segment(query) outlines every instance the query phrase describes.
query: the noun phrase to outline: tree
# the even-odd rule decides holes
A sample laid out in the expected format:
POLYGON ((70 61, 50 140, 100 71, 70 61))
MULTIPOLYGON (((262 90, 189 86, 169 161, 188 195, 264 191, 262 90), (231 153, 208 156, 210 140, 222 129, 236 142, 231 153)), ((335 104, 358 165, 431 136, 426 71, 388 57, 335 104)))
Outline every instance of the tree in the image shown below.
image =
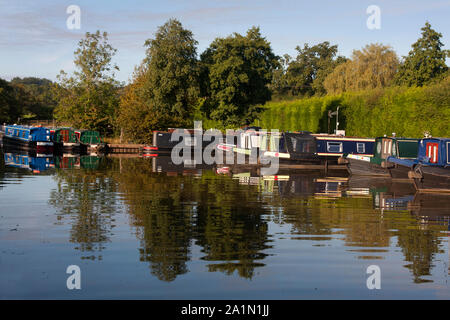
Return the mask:
POLYGON ((401 85, 414 86, 422 86, 428 83, 434 79, 439 78, 447 72, 448 68, 446 64, 446 57, 450 56, 450 50, 444 50, 441 48, 445 45, 440 41, 442 34, 432 29, 430 23, 426 22, 425 26, 422 29, 422 36, 413 44, 408 56, 404 57, 404 61, 400 66, 398 74, 396 78, 396 82, 401 85))
POLYGON ((308 44, 304 44, 303 49, 297 45, 296 49, 298 54, 295 60, 290 63, 286 73, 286 80, 289 90, 292 95, 300 95, 309 96, 317 94, 318 95, 322 95, 326 93, 323 84, 324 78, 334 70, 336 66, 346 61, 346 58, 340 56, 336 58, 337 50, 337 45, 330 46, 330 43, 326 41, 310 47, 308 44))
POLYGON ((20 116, 22 112, 20 104, 16 97, 15 91, 13 87, 6 80, 0 79, 0 123, 3 124, 3 123, 16 122, 20 116))
POLYGON ((114 78, 114 70, 119 70, 117 66, 111 63, 116 51, 108 42, 108 37, 106 32, 102 33, 98 30, 95 34, 87 32, 85 38, 80 40, 78 48, 74 53, 75 57, 74 63, 77 69, 71 77, 62 70, 58 76, 58 84, 55 88, 55 92, 58 100, 58 105, 55 110, 55 118, 60 121, 65 122, 73 126, 80 128, 99 130, 101 133, 106 134, 112 133, 115 122, 115 116, 119 101, 118 88, 120 85, 114 78))
POLYGON ((282 97, 288 93, 289 91, 286 74, 290 63, 293 59, 287 54, 286 54, 279 58, 279 64, 273 71, 272 77, 272 81, 270 85, 270 88, 273 94, 277 95, 282 97))
POLYGON ((224 127, 231 126, 238 126, 251 123, 257 116, 262 109, 258 104, 263 104, 271 98, 271 93, 268 87, 272 79, 272 72, 278 65, 277 57, 273 53, 269 42, 262 36, 258 27, 251 27, 245 36, 236 33, 226 38, 216 38, 201 56, 202 68, 202 94, 206 99, 203 110, 209 118, 220 122, 224 127))
POLYGON ((353 50, 352 59, 336 67, 333 72, 328 75, 323 84, 328 94, 336 94, 348 91, 353 91, 386 87, 392 83, 398 69, 399 61, 397 56, 390 46, 386 46, 381 44, 371 44, 366 46, 361 50, 353 50))
POLYGON ((22 78, 16 77, 11 80, 10 84, 15 88, 22 93, 23 98, 21 99, 25 110, 23 112, 22 118, 52 119, 55 106, 56 108, 57 102, 53 94, 52 89, 54 85, 52 81, 43 78, 29 77, 22 78))
POLYGON ((197 41, 193 37, 192 32, 183 28, 182 24, 176 19, 172 19, 159 27, 154 39, 149 39, 144 43, 147 48, 146 57, 141 64, 135 71, 132 83, 126 88, 120 104, 119 124, 127 137, 137 142, 150 142, 152 130, 164 130, 170 127, 180 127, 191 126, 193 121, 192 114, 198 103, 199 85, 199 69, 196 50, 197 41))

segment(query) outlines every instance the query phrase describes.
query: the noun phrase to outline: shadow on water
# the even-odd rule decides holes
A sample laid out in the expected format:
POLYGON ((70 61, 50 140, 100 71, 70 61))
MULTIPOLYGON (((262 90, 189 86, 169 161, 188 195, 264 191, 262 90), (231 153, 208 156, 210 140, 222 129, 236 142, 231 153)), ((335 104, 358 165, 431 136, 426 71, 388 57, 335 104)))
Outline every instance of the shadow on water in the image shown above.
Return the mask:
MULTIPOLYGON (((405 267, 409 269, 415 283, 431 281, 426 277, 431 275, 436 254, 443 252, 442 232, 448 230, 450 196, 416 194, 412 184, 381 179, 363 179, 343 177, 328 177, 317 174, 282 172, 275 176, 258 176, 249 171, 232 172, 212 167, 189 164, 176 166, 166 157, 147 158, 135 157, 104 158, 93 156, 65 156, 50 158, 46 170, 29 169, 16 154, 5 152, 1 159, 0 185, 7 186, 5 181, 12 177, 51 174, 57 185, 51 191, 48 203, 56 209, 56 224, 70 225, 70 240, 82 254, 82 259, 101 260, 113 237, 117 216, 124 207, 139 243, 137 259, 148 264, 152 275, 163 281, 173 281, 180 275, 189 273, 189 261, 197 259, 205 263, 207 270, 252 279, 256 269, 265 266, 270 255, 276 255, 275 244, 277 237, 297 241, 312 241, 312 246, 327 246, 333 240, 340 240, 349 252, 355 253, 356 259, 371 260, 385 259, 386 253, 393 247, 400 248, 404 258, 405 267), (270 224, 289 227, 289 232, 276 234, 270 230, 270 224)), ((28 162, 31 166, 33 155, 22 155, 30 158, 28 162)))

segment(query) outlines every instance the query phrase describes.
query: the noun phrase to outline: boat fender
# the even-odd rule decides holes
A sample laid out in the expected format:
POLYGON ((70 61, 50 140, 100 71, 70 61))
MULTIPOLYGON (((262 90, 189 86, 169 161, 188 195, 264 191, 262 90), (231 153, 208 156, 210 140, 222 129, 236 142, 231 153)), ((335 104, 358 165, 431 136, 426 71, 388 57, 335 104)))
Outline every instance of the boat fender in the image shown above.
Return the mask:
POLYGON ((383 161, 381 164, 381 167, 386 169, 394 167, 394 164, 391 163, 387 161, 383 161))
POLYGON ((422 174, 420 172, 416 171, 409 171, 408 174, 408 178, 411 179, 422 179, 422 174))
POLYGON ((348 164, 349 162, 348 160, 342 157, 341 157, 339 158, 338 159, 338 164, 348 164))

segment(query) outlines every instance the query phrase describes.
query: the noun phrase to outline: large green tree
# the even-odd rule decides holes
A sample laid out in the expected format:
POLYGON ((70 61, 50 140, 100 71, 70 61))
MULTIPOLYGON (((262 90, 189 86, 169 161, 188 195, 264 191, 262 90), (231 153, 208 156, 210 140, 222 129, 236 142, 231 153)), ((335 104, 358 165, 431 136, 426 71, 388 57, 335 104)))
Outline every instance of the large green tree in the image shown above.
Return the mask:
POLYGON ((441 41, 442 34, 432 29, 430 23, 426 22, 425 26, 422 29, 422 36, 413 44, 408 56, 404 57, 404 60, 400 67, 396 78, 396 82, 401 85, 414 86, 421 86, 428 83, 433 80, 441 77, 448 71, 448 67, 446 64, 446 57, 450 56, 450 50, 445 50, 441 48, 445 45, 441 41))
POLYGON ((323 84, 328 94, 338 94, 347 91, 355 91, 367 89, 382 88, 390 85, 394 78, 398 69, 399 63, 398 57, 391 47, 380 44, 371 44, 366 46, 360 50, 354 50, 351 60, 337 66, 326 78, 323 84))
POLYGON ((170 127, 182 127, 191 126, 193 121, 193 113, 199 101, 199 85, 198 81, 199 69, 196 50, 197 42, 194 38, 192 32, 183 28, 182 24, 176 19, 171 19, 158 29, 154 39, 149 39, 144 43, 147 48, 146 57, 134 73, 133 81, 126 89, 121 99, 119 120, 119 124, 128 139, 141 142, 150 142, 152 130, 164 130, 170 127))
POLYGON ((114 71, 119 70, 117 66, 111 62, 116 50, 108 42, 108 37, 106 32, 102 33, 98 30, 95 34, 87 32, 85 38, 80 41, 77 49, 74 53, 75 57, 74 62, 77 70, 70 76, 62 70, 58 77, 58 83, 55 90, 58 101, 58 105, 55 110, 55 118, 58 120, 79 128, 92 129, 98 130, 105 134, 111 134, 114 128, 115 117, 119 101, 118 89, 120 85, 114 78, 114 71))
POLYGON ((201 56, 202 66, 202 86, 203 96, 207 97, 203 109, 209 118, 220 122, 224 127, 245 125, 253 122, 261 110, 257 105, 263 104, 271 98, 271 93, 268 87, 272 79, 272 73, 278 64, 278 60, 272 51, 270 44, 261 34, 259 27, 251 27, 244 36, 237 33, 225 38, 216 38, 201 56))
POLYGON ((338 45, 330 45, 328 41, 311 46, 305 43, 303 48, 297 45, 296 49, 298 53, 296 59, 291 62, 286 72, 286 84, 289 89, 288 91, 294 96, 301 95, 305 96, 318 95, 322 95, 326 93, 323 84, 326 77, 334 70, 336 66, 347 60, 341 56, 336 57, 338 48, 338 45))
POLYGON ((0 122, 1 124, 5 123, 16 122, 19 118, 22 112, 20 104, 16 97, 15 91, 8 81, 0 79, 0 122))

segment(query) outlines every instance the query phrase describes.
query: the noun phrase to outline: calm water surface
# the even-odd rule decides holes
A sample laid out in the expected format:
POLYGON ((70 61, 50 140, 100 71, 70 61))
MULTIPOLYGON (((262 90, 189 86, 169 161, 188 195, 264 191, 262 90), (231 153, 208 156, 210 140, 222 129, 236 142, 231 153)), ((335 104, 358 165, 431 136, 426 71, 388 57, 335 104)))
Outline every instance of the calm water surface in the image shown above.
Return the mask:
POLYGON ((51 158, 49 169, 36 171, 11 166, 10 159, 0 154, 0 298, 61 298, 216 299, 416 298, 450 299, 449 268, 449 236, 450 196, 427 196, 416 194, 411 185, 382 180, 344 178, 288 172, 276 177, 263 177, 240 169, 223 175, 210 168, 188 168, 172 166, 168 158, 51 158), (81 290, 68 290, 66 268, 70 265, 78 265, 81 270, 81 290), (381 269, 381 290, 368 290, 366 268, 375 264, 381 269))

